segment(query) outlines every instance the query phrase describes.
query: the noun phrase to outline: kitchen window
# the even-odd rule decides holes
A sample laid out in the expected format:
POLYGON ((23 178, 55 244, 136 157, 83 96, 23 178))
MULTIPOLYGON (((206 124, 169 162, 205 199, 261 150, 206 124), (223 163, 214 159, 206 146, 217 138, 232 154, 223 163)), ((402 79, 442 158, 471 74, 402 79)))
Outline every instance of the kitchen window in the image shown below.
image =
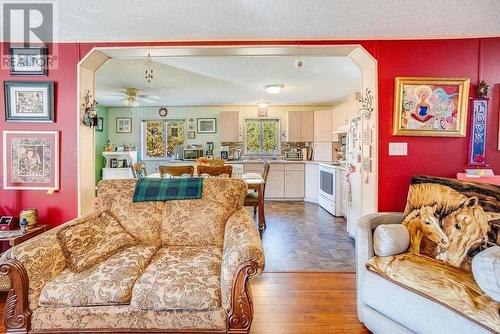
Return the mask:
POLYGON ((245 154, 266 155, 275 155, 279 154, 280 146, 280 138, 279 119, 245 119, 244 134, 245 154))
POLYGON ((185 141, 185 119, 169 119, 165 120, 142 120, 141 136, 142 158, 146 160, 151 159, 161 159, 172 158, 174 153, 174 147, 177 145, 183 145, 185 141))

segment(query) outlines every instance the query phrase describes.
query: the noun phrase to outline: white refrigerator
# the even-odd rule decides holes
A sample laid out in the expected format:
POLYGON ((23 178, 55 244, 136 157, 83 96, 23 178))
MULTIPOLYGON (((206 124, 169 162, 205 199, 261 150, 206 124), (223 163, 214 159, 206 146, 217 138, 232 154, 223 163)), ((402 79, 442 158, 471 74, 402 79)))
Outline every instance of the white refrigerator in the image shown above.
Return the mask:
POLYGON ((361 136, 362 134, 361 116, 357 116, 349 119, 349 131, 347 135, 346 150, 346 163, 347 161, 346 173, 345 192, 346 196, 345 200, 347 205, 347 231, 352 238, 356 238, 356 225, 362 214, 362 185, 361 164, 362 142, 361 136))

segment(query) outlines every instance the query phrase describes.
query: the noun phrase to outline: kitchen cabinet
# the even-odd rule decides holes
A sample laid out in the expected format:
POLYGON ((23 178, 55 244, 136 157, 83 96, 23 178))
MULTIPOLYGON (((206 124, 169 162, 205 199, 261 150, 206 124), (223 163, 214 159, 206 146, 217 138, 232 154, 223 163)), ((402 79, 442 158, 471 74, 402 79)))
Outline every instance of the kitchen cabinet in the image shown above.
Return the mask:
POLYGON ((284 181, 284 198, 304 198, 304 188, 305 182, 304 167, 304 163, 300 164, 285 164, 284 181))
POLYGON ((310 163, 305 165, 305 188, 304 186, 305 192, 304 199, 309 202, 318 203, 319 189, 319 168, 318 164, 314 163, 310 163))
POLYGON ((219 123, 221 142, 241 142, 240 135, 239 112, 235 111, 225 111, 220 113, 219 123))
POLYGON ((339 181, 340 190, 339 194, 340 194, 339 198, 340 204, 340 214, 338 215, 342 216, 347 217, 347 183, 346 176, 347 174, 345 168, 338 168, 337 170, 339 174, 339 178, 340 182, 339 181))
POLYGON ((284 164, 276 163, 271 164, 271 165, 266 186, 266 190, 265 197, 268 198, 285 198, 285 175, 284 164))
POLYGON ((331 109, 324 110, 314 111, 313 127, 314 129, 314 141, 332 141, 333 121, 333 115, 334 111, 331 109))
POLYGON ((288 125, 287 142, 310 142, 314 140, 314 112, 298 111, 292 111, 288 113, 288 125))
POLYGON ((335 106, 333 117, 333 132, 339 128, 337 127, 348 125, 349 119, 354 117, 358 115, 358 101, 356 98, 356 94, 352 94, 348 99, 348 100, 341 103, 335 106))

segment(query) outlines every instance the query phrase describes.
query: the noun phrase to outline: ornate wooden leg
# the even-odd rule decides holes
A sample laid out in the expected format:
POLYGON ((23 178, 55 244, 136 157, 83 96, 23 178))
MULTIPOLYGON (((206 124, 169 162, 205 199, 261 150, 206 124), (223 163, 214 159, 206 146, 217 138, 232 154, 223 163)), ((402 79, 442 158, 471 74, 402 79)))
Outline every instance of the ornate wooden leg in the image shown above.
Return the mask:
POLYGON ((264 210, 264 185, 261 185, 259 189, 258 196, 258 219, 259 231, 261 232, 265 230, 266 226, 264 210))
POLYGON ((245 334, 249 333, 253 318, 253 305, 250 287, 248 283, 249 279, 257 274, 257 266, 255 262, 251 261, 248 261, 241 265, 235 276, 232 292, 231 310, 228 316, 228 334, 245 334))
POLYGON ((4 324, 6 329, 6 333, 28 333, 30 329, 31 311, 29 308, 28 297, 28 276, 26 271, 20 262, 16 260, 8 260, 5 262, 0 264, 0 275, 8 275, 11 283, 11 287, 9 291, 5 307, 5 311, 4 324))

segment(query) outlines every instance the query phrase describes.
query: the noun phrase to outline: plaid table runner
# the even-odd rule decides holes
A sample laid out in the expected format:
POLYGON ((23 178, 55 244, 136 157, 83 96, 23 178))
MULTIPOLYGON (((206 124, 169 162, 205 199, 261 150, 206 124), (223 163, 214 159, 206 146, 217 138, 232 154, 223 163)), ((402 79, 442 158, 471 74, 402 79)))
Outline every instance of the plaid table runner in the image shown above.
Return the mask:
POLYGON ((140 178, 137 182, 133 197, 133 202, 156 201, 181 200, 194 199, 198 199, 202 197, 203 179, 198 177, 191 177, 189 178, 168 178, 164 179, 158 178, 140 178))

